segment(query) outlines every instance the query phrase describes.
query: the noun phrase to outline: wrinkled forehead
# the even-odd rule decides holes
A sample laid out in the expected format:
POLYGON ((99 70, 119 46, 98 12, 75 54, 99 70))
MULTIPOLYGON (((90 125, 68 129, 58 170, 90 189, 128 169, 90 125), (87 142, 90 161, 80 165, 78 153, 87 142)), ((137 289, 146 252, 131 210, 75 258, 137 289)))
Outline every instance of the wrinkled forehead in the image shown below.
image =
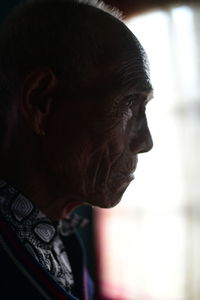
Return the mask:
MULTIPOLYGON (((97 64, 91 63, 91 67, 88 71, 82 82, 87 96, 89 94, 93 95, 95 94, 97 98, 105 94, 115 93, 119 96, 119 93, 127 92, 127 90, 134 89, 134 92, 148 92, 152 90, 152 87, 150 82, 149 65, 146 53, 139 41, 129 29, 121 21, 115 21, 113 28, 110 27, 105 34, 106 35, 101 36, 100 42, 102 51, 97 51, 97 64)), ((82 90, 81 93, 83 95, 82 90)))
POLYGON ((151 94, 153 89, 151 84, 149 72, 149 64, 145 53, 142 48, 136 51, 136 49, 131 47, 122 53, 122 51, 119 56, 111 57, 107 65, 103 65, 99 68, 94 70, 94 72, 91 72, 91 78, 86 85, 84 90, 80 91, 83 97, 85 89, 85 97, 91 94, 91 97, 100 98, 107 94, 112 94, 113 97, 117 97, 121 95, 134 93, 139 94, 151 94))
POLYGON ((127 48, 122 49, 118 57, 116 55, 113 60, 111 59, 108 67, 104 74, 105 74, 104 83, 107 83, 104 85, 108 93, 113 95, 113 97, 119 97, 124 95, 133 94, 142 94, 147 95, 152 94, 152 87, 150 79, 149 69, 149 65, 147 57, 145 52, 140 44, 137 45, 130 43, 127 48))
POLYGON ((151 90, 152 88, 150 81, 150 77, 149 64, 146 52, 140 43, 135 36, 131 32, 129 39, 124 43, 120 54, 116 57, 110 61, 110 68, 112 76, 112 80, 113 84, 122 88, 126 88, 127 89, 135 87, 137 89, 151 90))

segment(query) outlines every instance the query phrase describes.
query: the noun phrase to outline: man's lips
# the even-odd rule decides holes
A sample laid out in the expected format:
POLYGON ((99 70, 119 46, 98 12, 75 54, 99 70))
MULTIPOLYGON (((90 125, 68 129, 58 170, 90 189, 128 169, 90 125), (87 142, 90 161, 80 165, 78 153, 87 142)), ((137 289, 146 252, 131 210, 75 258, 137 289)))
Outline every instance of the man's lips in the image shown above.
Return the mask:
POLYGON ((121 177, 126 180, 128 181, 132 181, 134 178, 134 173, 133 175, 134 171, 133 170, 129 172, 120 172, 120 177, 121 177))
POLYGON ((133 173, 135 172, 137 165, 138 160, 137 155, 130 163, 129 168, 125 169, 121 171, 120 170, 120 174, 122 174, 124 176, 129 177, 134 179, 134 177, 133 173))
POLYGON ((119 190, 120 190, 124 187, 125 189, 133 179, 134 181, 134 173, 136 169, 138 159, 136 154, 134 157, 129 158, 129 159, 126 165, 120 168, 117 165, 110 179, 109 183, 111 187, 112 187, 114 191, 119 190))

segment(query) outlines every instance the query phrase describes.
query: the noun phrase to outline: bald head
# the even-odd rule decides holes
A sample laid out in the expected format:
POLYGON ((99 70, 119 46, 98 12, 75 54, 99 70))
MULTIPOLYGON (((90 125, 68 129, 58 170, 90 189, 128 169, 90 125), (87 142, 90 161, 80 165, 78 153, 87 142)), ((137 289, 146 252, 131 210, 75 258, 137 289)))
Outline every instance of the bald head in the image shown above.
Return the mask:
MULTIPOLYGON (((19 6, 9 15, 0 28, 0 92, 1 96, 0 109, 1 136, 3 135, 4 129, 4 120, 10 104, 14 97, 22 79, 25 76, 33 69, 37 67, 50 67, 57 77, 61 80, 65 80, 65 84, 68 89, 76 90, 82 86, 91 86, 91 81, 94 88, 97 83, 111 86, 118 86, 124 82, 131 81, 128 77, 124 79, 124 69, 127 63, 127 57, 131 55, 134 68, 134 72, 138 74, 138 69, 142 70, 146 68, 146 61, 144 51, 136 38, 119 19, 119 14, 116 10, 112 10, 107 7, 101 2, 96 1, 60 0, 33 0, 19 6)), ((136 79, 134 84, 137 84, 136 79)))
POLYGON ((137 164, 137 154, 151 149, 152 143, 146 119, 145 108, 150 96, 151 89, 145 52, 137 39, 114 13, 100 4, 91 5, 89 1, 71 0, 35 0, 27 2, 12 13, 0 27, 0 92, 2 96, 0 103, 0 126, 5 137, 2 143, 1 167, 3 177, 17 181, 19 186, 25 182, 27 186, 22 188, 47 215, 52 214, 53 218, 59 218, 66 205, 77 202, 83 204, 87 203, 102 207, 111 207, 117 204, 131 180, 137 164), (58 212, 54 216, 54 206, 58 212))
POLYGON ((61 79, 67 79, 69 83, 73 84, 73 81, 80 84, 82 80, 86 79, 89 75, 88 68, 106 65, 112 61, 114 62, 121 55, 130 49, 130 39, 137 52, 136 56, 140 55, 142 51, 138 41, 120 20, 115 17, 116 13, 101 5, 91 6, 92 1, 37 0, 26 3, 20 6, 9 16, 0 29, 0 67, 2 72, 19 79, 34 67, 39 66, 49 66, 61 79), (102 11, 101 7, 105 8, 102 11))

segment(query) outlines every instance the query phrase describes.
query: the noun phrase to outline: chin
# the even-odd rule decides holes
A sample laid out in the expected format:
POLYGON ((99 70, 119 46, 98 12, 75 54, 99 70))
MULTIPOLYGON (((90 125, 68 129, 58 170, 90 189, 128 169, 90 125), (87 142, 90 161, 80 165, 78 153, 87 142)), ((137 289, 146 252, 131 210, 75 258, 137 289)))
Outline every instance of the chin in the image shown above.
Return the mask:
POLYGON ((92 195, 89 202, 90 205, 95 206, 101 208, 112 208, 119 204, 123 196, 123 195, 127 188, 130 182, 128 184, 127 182, 125 183, 116 189, 109 190, 105 190, 101 192, 98 192, 95 196, 95 194, 92 195))

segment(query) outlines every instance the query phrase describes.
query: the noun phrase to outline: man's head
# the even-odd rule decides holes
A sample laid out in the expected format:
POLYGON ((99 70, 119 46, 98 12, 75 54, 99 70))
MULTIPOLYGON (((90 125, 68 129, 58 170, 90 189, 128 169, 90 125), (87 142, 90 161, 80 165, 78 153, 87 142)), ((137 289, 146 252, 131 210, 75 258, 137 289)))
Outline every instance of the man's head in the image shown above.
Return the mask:
POLYGON ((0 32, 0 66, 2 91, 5 101, 0 104, 0 115, 5 128, 3 132, 2 151, 9 153, 17 152, 22 163, 25 156, 30 164, 26 170, 35 168, 35 176, 40 178, 40 184, 46 185, 55 197, 65 199, 65 205, 76 201, 102 207, 111 207, 117 204, 131 180, 137 163, 137 154, 151 149, 152 143, 145 115, 145 106, 151 96, 152 90, 149 78, 147 62, 145 52, 136 38, 121 21, 109 12, 98 8, 101 4, 93 6, 82 1, 48 0, 31 1, 17 10, 5 21, 0 32))

